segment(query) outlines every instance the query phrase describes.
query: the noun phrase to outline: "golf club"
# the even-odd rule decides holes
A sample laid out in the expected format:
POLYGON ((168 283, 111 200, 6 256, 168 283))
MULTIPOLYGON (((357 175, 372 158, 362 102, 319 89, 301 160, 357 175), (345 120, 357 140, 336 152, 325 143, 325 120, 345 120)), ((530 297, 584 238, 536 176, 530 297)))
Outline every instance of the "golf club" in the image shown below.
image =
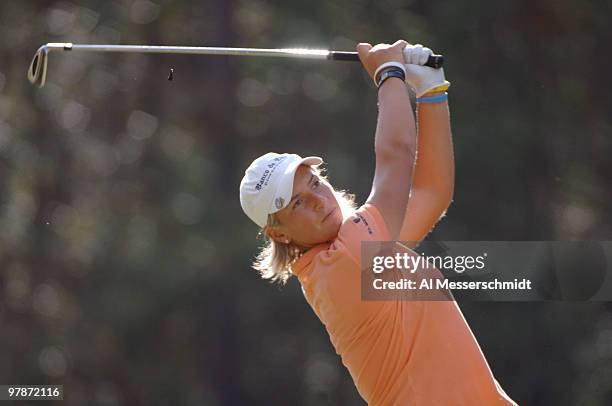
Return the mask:
MULTIPOLYGON (((171 54, 223 55, 244 56, 257 56, 314 59, 340 61, 359 61, 358 52, 352 52, 306 49, 267 49, 245 48, 205 47, 171 46, 123 45, 77 44, 69 43, 47 43, 39 48, 33 58, 28 71, 28 78, 31 83, 43 88, 46 81, 48 54, 52 51, 78 51, 101 52, 148 53, 171 54)), ((425 65, 434 68, 440 68, 443 63, 443 55, 431 55, 425 65)))

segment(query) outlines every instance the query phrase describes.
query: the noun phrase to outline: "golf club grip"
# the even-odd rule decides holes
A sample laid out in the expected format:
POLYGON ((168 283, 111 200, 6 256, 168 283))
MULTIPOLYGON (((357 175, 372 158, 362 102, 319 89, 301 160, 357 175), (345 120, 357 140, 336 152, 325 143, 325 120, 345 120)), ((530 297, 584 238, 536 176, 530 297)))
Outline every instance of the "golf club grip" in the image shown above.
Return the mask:
MULTIPOLYGON (((327 59, 338 61, 359 61, 359 57, 357 52, 331 51, 327 59)), ((437 69, 442 67, 444 58, 443 55, 430 55, 425 65, 433 68, 437 69)))

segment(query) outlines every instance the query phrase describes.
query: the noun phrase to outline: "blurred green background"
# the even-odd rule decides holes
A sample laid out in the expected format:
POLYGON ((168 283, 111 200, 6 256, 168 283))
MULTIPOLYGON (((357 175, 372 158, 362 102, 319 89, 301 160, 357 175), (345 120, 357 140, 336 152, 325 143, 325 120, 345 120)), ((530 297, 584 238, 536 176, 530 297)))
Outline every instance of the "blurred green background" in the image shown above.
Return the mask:
MULTIPOLYGON (((377 113, 376 92, 359 64, 229 57, 51 53, 47 85, 40 90, 27 83, 26 70, 37 47, 47 42, 257 47, 303 47, 353 50, 357 42, 392 42, 400 38, 424 44, 445 55, 457 166, 455 199, 446 216, 429 238, 440 240, 609 240, 612 159, 609 27, 610 1, 389 1, 278 2, 209 0, 199 1, 1 1, 0 7, 0 384, 63 384, 66 405, 363 405, 318 319, 307 305, 296 280, 281 289, 263 282, 249 267, 259 243, 256 228, 240 210, 237 184, 251 160, 268 151, 323 155, 333 184, 356 193, 361 204, 367 198, 373 174, 373 138, 377 113), (175 80, 166 80, 172 67, 175 80)), ((460 304, 503 388, 521 405, 612 405, 612 306, 608 303, 541 302, 537 303, 464 303, 460 304)))

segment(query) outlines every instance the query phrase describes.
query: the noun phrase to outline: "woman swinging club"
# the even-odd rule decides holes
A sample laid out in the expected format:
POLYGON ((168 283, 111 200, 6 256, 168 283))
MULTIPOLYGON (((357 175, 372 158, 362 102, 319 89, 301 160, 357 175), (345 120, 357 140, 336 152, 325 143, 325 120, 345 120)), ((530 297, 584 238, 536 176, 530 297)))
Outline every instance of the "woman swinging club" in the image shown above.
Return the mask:
POLYGON ((307 301, 324 325, 337 352, 350 373, 361 396, 371 405, 515 405, 496 381, 478 344, 455 301, 363 301, 360 295, 361 243, 365 241, 422 241, 450 205, 454 183, 454 165, 446 89, 451 85, 445 79, 443 70, 423 66, 432 50, 400 40, 391 45, 359 43, 357 49, 362 64, 378 88, 379 111, 374 143, 376 166, 371 192, 365 204, 357 209, 347 194, 335 190, 320 173, 321 158, 286 154, 268 153, 255 160, 247 169, 240 185, 240 200, 243 211, 260 227, 268 239, 254 265, 264 278, 284 283, 291 275, 297 276, 307 301), (418 140, 417 160, 417 131, 406 84, 413 88, 417 96, 418 140))

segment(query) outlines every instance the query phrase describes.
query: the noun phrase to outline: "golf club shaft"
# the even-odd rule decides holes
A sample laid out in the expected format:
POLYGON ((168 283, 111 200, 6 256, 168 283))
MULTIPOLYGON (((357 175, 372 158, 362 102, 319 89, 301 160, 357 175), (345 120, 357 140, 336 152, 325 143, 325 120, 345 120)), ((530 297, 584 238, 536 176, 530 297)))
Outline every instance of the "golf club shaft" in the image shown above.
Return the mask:
MULTIPOLYGON (((168 54, 190 54, 213 55, 254 56, 262 56, 296 58, 323 59, 343 61, 359 61, 358 52, 352 52, 338 51, 303 49, 269 49, 247 48, 209 47, 173 46, 124 45, 108 45, 86 44, 58 43, 49 43, 47 46, 49 50, 56 49, 80 51, 107 52, 155 53, 168 54)), ((436 68, 442 67, 442 55, 431 55, 425 66, 436 68)))
MULTIPOLYGON (((360 61, 357 52, 304 49, 267 49, 245 48, 208 47, 172 46, 128 45, 75 44, 71 43, 49 43, 40 47, 32 61, 28 74, 30 81, 42 87, 45 81, 48 53, 52 51, 72 51, 142 53, 171 54, 225 55, 277 57, 343 61, 360 61)), ((443 55, 431 55, 425 65, 434 68, 440 68, 443 63, 443 55)))

